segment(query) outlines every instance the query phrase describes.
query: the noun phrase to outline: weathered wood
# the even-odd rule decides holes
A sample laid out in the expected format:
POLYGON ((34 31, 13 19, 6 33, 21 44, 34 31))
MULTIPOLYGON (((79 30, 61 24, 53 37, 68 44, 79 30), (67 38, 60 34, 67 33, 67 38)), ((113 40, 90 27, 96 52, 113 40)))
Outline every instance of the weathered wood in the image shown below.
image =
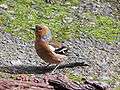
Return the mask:
POLYGON ((67 76, 61 74, 57 74, 51 75, 47 74, 43 76, 44 77, 40 79, 34 78, 32 78, 26 75, 18 76, 19 77, 15 80, 0 80, 0 90, 110 90, 110 87, 109 89, 108 85, 101 83, 99 83, 95 81, 91 81, 85 80, 83 84, 78 84, 68 79, 67 76), (34 81, 37 80, 37 82, 34 81))

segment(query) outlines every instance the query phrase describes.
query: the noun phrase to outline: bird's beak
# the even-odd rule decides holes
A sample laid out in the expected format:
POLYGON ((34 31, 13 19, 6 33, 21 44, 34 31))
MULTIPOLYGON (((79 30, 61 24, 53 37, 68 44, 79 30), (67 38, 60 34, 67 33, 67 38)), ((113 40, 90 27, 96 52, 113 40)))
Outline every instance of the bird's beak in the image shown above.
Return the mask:
POLYGON ((29 29, 35 31, 36 30, 35 27, 32 27, 29 29))

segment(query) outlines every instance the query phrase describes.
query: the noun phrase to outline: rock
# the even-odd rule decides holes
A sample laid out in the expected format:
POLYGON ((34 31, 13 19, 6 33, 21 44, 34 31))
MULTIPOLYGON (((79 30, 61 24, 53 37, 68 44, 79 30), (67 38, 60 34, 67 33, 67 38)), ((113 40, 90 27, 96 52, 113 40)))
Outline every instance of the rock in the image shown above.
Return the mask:
POLYGON ((9 7, 5 4, 0 4, 0 9, 2 9, 7 10, 8 8, 9 7))
POLYGON ((71 23, 73 20, 73 18, 69 17, 67 17, 63 19, 63 22, 69 24, 67 23, 71 23))
POLYGON ((13 66, 17 66, 22 65, 22 63, 19 59, 17 60, 12 60, 11 62, 13 66))

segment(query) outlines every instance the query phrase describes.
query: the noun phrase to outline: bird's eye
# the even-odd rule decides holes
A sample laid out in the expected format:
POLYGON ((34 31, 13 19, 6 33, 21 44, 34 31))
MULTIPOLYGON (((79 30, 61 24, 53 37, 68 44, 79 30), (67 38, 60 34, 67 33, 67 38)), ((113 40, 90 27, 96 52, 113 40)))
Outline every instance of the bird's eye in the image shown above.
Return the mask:
POLYGON ((42 30, 42 27, 39 27, 38 30, 42 30))
POLYGON ((42 27, 38 25, 36 25, 36 30, 42 30, 42 27))

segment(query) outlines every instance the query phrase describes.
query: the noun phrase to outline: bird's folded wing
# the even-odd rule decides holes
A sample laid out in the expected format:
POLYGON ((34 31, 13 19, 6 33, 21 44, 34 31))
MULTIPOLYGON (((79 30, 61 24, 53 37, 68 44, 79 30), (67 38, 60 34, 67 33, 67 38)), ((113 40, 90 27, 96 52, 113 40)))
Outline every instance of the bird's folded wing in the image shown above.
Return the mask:
POLYGON ((48 45, 49 49, 53 52, 55 51, 55 49, 52 45, 48 45))
POLYGON ((69 58, 65 55, 57 54, 55 52, 51 52, 56 56, 54 57, 57 57, 59 61, 63 61, 64 60, 69 58))
POLYGON ((56 40, 53 39, 49 41, 49 45, 51 45, 56 48, 60 48, 62 46, 61 43, 56 41, 56 40))

